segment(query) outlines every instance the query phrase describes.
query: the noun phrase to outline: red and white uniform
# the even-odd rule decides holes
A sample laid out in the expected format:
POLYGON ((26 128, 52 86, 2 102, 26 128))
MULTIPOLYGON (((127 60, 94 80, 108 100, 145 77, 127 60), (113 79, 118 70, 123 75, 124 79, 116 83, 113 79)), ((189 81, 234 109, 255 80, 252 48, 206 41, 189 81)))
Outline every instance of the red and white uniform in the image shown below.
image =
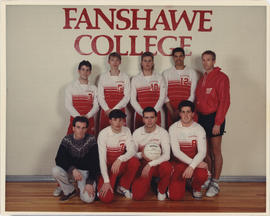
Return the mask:
POLYGON ((106 114, 104 113, 109 109, 121 109, 125 112, 125 108, 128 103, 130 99, 130 80, 127 74, 120 72, 118 76, 112 76, 109 71, 105 73, 100 75, 100 77, 98 85, 98 100, 101 107, 102 108, 100 116, 100 123, 99 130, 101 130, 106 127, 109 126, 109 120, 106 114))
MULTIPOLYGON (((99 132, 98 141, 99 157, 101 174, 102 176, 99 181, 98 192, 103 184, 104 183, 110 183, 113 189, 114 188, 117 176, 121 175, 122 177, 120 178, 119 185, 125 187, 123 188, 129 189, 139 167, 139 162, 137 158, 132 156, 136 154, 134 142, 129 128, 123 126, 120 133, 114 133, 112 130, 111 125, 99 132), (111 167, 115 160, 119 159, 122 161, 119 172, 115 176, 111 171, 111 167)), ((111 202, 114 196, 110 193, 108 191, 105 197, 100 197, 101 201, 106 202, 111 202)))
POLYGON ((95 115, 99 109, 98 101, 97 96, 97 90, 96 86, 88 84, 81 84, 79 80, 76 81, 68 85, 65 91, 65 106, 68 111, 70 115, 70 123, 67 134, 69 134, 73 133, 72 126, 72 122, 75 117, 84 115, 89 119, 89 123, 88 132, 90 134, 95 135, 94 114, 95 115))
POLYGON ((206 135, 204 130, 202 126, 195 122, 193 122, 191 126, 187 127, 182 126, 181 120, 176 122, 169 128, 169 132, 172 151, 175 158, 173 162, 174 167, 174 171, 169 189, 170 198, 174 200, 176 199, 180 199, 184 196, 184 184, 180 184, 183 188, 179 188, 179 181, 181 182, 185 182, 185 179, 182 178, 182 174, 188 166, 192 167, 194 170, 193 175, 192 186, 194 190, 201 191, 201 185, 208 179, 207 170, 208 169, 196 168, 204 159, 206 155, 206 135))
POLYGON ((142 117, 143 113, 143 109, 149 106, 153 107, 157 112, 158 113, 158 117, 157 124, 160 125, 161 123, 160 111, 164 103, 165 98, 166 90, 164 79, 161 75, 153 72, 151 76, 144 76, 142 72, 141 73, 132 78, 131 85, 131 101, 130 99, 131 104, 135 110, 136 111, 134 123, 135 125, 134 127, 135 129, 139 127, 143 126, 142 117))
POLYGON ((230 104, 230 90, 229 79, 227 75, 223 73, 219 67, 215 67, 209 74, 205 72, 203 77, 199 81, 196 90, 196 101, 195 99, 196 110, 203 115, 207 115, 216 112, 215 123, 216 125, 220 125, 224 122, 226 114, 229 108, 230 104))
POLYGON ((165 193, 169 184, 172 171, 172 167, 168 160, 170 159, 170 152, 169 135, 167 131, 160 126, 156 125, 156 129, 150 133, 145 132, 144 126, 141 127, 135 130, 133 134, 133 137, 137 151, 136 156, 140 159, 141 165, 141 169, 140 167, 139 172, 140 176, 143 168, 148 164, 149 164, 151 168, 149 174, 147 178, 140 177, 135 180, 132 187, 133 199, 137 200, 141 200, 146 194, 150 187, 150 183, 153 176, 160 177, 160 181, 158 187, 159 192, 163 194, 165 193), (155 143, 159 145, 162 151, 161 156, 158 158, 149 162, 148 162, 142 158, 142 151, 146 144, 155 143))
MULTIPOLYGON (((170 102, 174 110, 178 110, 178 104, 183 100, 188 100, 193 102, 195 98, 195 91, 198 79, 199 79, 197 72, 191 68, 187 67, 187 66, 182 70, 177 70, 173 65, 173 67, 164 71, 163 74, 165 80, 167 92, 167 96, 165 102, 165 103, 170 102)), ((167 123, 168 127, 173 123, 170 116, 171 115, 167 115, 167 123)))

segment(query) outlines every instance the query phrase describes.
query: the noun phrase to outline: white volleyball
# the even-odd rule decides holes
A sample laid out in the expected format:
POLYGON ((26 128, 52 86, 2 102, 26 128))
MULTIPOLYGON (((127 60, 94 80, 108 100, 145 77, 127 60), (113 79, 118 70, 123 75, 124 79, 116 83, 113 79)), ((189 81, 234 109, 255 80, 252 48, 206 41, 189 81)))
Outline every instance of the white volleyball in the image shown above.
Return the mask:
POLYGON ((161 153, 162 152, 159 144, 154 143, 150 143, 145 146, 143 152, 144 150, 144 154, 148 159, 153 160, 158 159, 156 158, 160 157, 161 153))

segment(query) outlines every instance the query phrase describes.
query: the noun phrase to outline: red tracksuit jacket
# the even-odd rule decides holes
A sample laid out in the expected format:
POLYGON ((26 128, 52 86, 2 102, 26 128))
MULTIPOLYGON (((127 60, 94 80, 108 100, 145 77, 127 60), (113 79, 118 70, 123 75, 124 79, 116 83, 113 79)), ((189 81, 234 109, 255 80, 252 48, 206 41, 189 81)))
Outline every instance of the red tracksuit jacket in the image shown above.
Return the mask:
POLYGON ((196 110, 201 113, 205 115, 216 112, 215 123, 217 125, 221 125, 223 122, 230 105, 230 90, 229 79, 226 74, 223 73, 219 67, 215 67, 210 73, 205 73, 203 77, 198 81, 195 94, 195 100, 196 110))

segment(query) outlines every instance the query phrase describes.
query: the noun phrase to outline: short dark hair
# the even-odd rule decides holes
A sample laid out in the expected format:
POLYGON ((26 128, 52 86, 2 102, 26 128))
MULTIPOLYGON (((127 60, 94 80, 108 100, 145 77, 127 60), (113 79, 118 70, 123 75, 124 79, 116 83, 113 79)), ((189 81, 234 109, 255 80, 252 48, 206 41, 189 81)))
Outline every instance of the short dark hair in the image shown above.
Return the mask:
POLYGON ((113 52, 109 54, 108 60, 110 60, 111 57, 115 57, 119 59, 121 62, 121 55, 120 54, 116 52, 113 52))
POLYGON ((173 57, 175 53, 178 52, 182 52, 185 57, 185 52, 183 48, 179 47, 177 47, 172 50, 172 55, 173 57))
POLYGON ((216 60, 216 56, 215 52, 214 52, 210 50, 207 50, 203 52, 201 56, 202 58, 204 54, 205 55, 211 55, 213 60, 216 60))
POLYGON ((109 114, 109 119, 116 118, 120 118, 125 119, 126 118, 126 114, 121 110, 119 109, 116 109, 112 110, 109 114))
POLYGON ((86 66, 90 68, 90 72, 92 70, 92 66, 90 62, 86 60, 84 60, 80 62, 78 68, 78 70, 80 70, 82 66, 86 66))
POLYGON ((154 108, 149 106, 149 107, 144 108, 143 113, 143 117, 144 115, 144 113, 149 112, 154 112, 155 114, 155 116, 157 116, 157 112, 154 108))
POLYGON ((76 116, 73 120, 72 124, 74 128, 77 122, 79 122, 86 123, 86 128, 88 128, 89 124, 89 122, 87 118, 83 116, 76 116))
POLYGON ((181 112, 182 107, 188 106, 189 107, 190 107, 192 112, 194 112, 195 108, 195 107, 194 103, 188 100, 184 100, 180 102, 178 106, 178 110, 181 112))

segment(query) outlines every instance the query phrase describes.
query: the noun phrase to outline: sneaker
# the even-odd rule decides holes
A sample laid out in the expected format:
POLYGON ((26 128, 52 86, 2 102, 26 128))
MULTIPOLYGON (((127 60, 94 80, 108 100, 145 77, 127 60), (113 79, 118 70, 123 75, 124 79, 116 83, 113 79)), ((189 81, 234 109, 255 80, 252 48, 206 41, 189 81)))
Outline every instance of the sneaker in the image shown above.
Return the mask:
POLYGON ((203 189, 207 189, 209 186, 211 182, 211 180, 209 177, 201 187, 203 189))
POLYGON ((126 198, 131 199, 132 197, 132 193, 128 190, 121 186, 118 186, 116 190, 116 192, 120 194, 125 196, 126 198))
POLYGON ((201 191, 197 191, 193 190, 192 194, 195 199, 201 199, 202 197, 202 192, 201 191))
POLYGON ((219 193, 220 189, 218 183, 214 182, 211 182, 210 186, 206 193, 206 196, 209 197, 213 197, 217 195, 219 193))
POLYGON ((62 191, 61 187, 59 185, 58 188, 57 186, 53 192, 53 196, 57 197, 61 195, 62 191))
POLYGON ((164 201, 166 198, 166 193, 162 194, 158 191, 157 197, 159 201, 164 201))
POLYGON ((59 200, 61 201, 65 201, 70 199, 75 196, 77 192, 76 193, 76 189, 75 188, 72 192, 67 195, 62 194, 62 195, 59 200))

